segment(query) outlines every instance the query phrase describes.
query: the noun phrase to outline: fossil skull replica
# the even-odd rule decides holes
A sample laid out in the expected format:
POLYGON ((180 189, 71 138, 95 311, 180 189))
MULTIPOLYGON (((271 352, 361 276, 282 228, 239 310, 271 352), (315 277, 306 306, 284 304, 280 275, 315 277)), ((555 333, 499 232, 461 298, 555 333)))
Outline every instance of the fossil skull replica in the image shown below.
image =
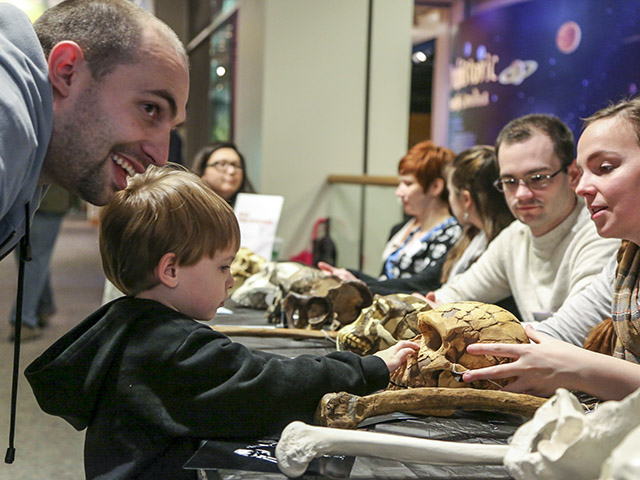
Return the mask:
POLYGON ((319 329, 328 323, 333 331, 346 324, 353 322, 358 316, 363 308, 369 306, 372 301, 372 295, 367 285, 360 281, 344 281, 334 276, 324 275, 320 278, 303 278, 292 283, 282 302, 281 308, 284 310, 287 324, 290 328, 302 328, 319 329))
POLYGON ((505 466, 511 475, 518 480, 576 479, 595 479, 602 473, 602 478, 631 479, 640 477, 640 453, 638 449, 640 433, 635 430, 640 423, 640 389, 620 401, 610 401, 602 403, 592 412, 586 414, 576 397, 564 389, 558 389, 555 395, 539 409, 531 420, 520 427, 514 435, 504 461, 505 466), (628 441, 633 443, 630 452, 622 462, 619 453, 626 455, 624 451, 611 453, 630 434, 635 436, 628 441))
POLYGON ((260 309, 267 309, 273 302, 279 293, 282 285, 288 285, 289 279, 294 278, 298 275, 309 275, 316 274, 319 278, 323 274, 315 269, 300 264, 295 262, 267 262, 262 265, 260 270, 246 279, 243 284, 232 293, 231 299, 235 302, 243 306, 260 309))
POLYGON ((326 275, 318 269, 295 262, 278 263, 278 268, 271 273, 270 282, 278 287, 276 294, 271 300, 267 309, 267 316, 270 323, 279 323, 283 324, 287 323, 284 315, 283 300, 291 290, 294 284, 303 283, 312 283, 319 280, 326 275))
POLYGON ((511 359, 488 356, 473 355, 466 352, 466 347, 470 344, 478 342, 487 343, 528 343, 529 340, 520 322, 509 312, 495 305, 476 302, 452 302, 431 310, 417 312, 418 327, 421 333, 414 341, 418 342, 421 346, 418 352, 410 355, 406 363, 392 374, 390 389, 405 387, 470 387, 486 389, 498 389, 507 384, 511 379, 492 381, 480 381, 467 384, 459 381, 459 373, 469 369, 475 369, 511 361, 511 359))
POLYGON ((259 309, 266 309, 269 302, 276 294, 278 290, 277 286, 272 284, 269 279, 276 265, 276 262, 268 262, 262 266, 260 271, 252 275, 245 280, 242 285, 236 288, 231 295, 231 300, 242 306, 259 309))
POLYGON ((234 279, 234 285, 231 293, 243 285, 246 279, 259 272, 267 261, 264 258, 245 247, 240 247, 233 262, 230 267, 232 275, 234 279))
POLYGON ((405 294, 394 294, 384 296, 378 295, 374 296, 372 305, 363 309, 357 319, 341 328, 338 333, 337 346, 338 350, 348 350, 361 355, 368 355, 387 348, 395 344, 400 340, 409 340, 419 334, 416 312, 422 308, 431 309, 424 300, 414 296, 405 294))

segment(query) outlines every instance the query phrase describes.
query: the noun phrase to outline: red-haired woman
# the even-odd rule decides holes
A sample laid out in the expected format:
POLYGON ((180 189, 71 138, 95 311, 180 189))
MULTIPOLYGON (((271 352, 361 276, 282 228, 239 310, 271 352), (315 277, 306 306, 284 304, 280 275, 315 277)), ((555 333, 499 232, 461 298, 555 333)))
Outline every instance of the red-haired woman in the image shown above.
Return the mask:
POLYGON ((392 228, 390 238, 383 252, 383 268, 379 278, 370 277, 362 273, 334 267, 323 262, 318 263, 319 268, 344 280, 351 280, 359 278, 368 284, 372 292, 384 295, 394 293, 410 293, 423 290, 430 285, 440 285, 441 270, 449 250, 461 235, 461 227, 450 212, 448 202, 448 193, 445 174, 454 157, 454 153, 449 149, 437 146, 431 141, 416 143, 401 160, 398 165, 399 183, 395 193, 402 202, 404 213, 410 218, 392 228))

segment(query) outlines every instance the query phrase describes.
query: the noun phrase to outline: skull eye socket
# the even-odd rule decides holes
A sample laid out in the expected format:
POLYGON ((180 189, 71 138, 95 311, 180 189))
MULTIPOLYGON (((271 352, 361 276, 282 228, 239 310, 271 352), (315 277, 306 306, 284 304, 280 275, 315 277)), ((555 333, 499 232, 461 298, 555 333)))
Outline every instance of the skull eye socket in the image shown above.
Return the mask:
POLYGON ((431 350, 436 351, 440 349, 443 342, 442 338, 438 332, 432 327, 428 325, 423 325, 423 329, 422 333, 425 340, 425 345, 431 350))
POLYGON ((308 322, 311 325, 320 325, 324 323, 329 313, 330 308, 327 301, 322 298, 311 298, 306 306, 307 310, 308 322))

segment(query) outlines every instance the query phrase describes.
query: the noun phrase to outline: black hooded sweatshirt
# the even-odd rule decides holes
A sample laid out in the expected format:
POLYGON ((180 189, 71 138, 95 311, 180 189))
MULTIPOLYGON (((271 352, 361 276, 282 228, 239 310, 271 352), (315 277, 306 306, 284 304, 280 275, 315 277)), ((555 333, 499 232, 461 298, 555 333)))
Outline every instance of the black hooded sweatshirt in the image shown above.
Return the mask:
POLYGON ((337 352, 321 357, 303 355, 293 359, 264 352, 253 351, 204 325, 155 301, 123 297, 100 308, 55 343, 27 368, 25 374, 42 409, 50 414, 62 417, 78 430, 87 429, 85 440, 85 472, 88 479, 194 479, 194 471, 183 470, 182 466, 197 449, 201 439, 220 438, 254 438, 278 433, 292 420, 301 420, 310 423, 320 399, 327 392, 343 391, 364 395, 385 387, 390 376, 383 360, 376 356, 360 357, 349 352, 337 352))

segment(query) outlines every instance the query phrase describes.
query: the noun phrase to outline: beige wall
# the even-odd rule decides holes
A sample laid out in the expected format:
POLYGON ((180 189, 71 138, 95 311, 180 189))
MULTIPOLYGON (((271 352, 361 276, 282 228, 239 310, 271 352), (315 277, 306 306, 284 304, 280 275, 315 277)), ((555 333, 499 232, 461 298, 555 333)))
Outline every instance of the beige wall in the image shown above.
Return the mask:
MULTIPOLYGON (((368 0, 241 0, 239 6, 236 123, 236 140, 250 162, 248 173, 261 193, 284 195, 285 203, 278 234, 284 238, 283 256, 288 256, 308 247, 312 224, 317 218, 329 215, 334 219, 334 235, 339 243, 339 265, 357 267, 358 217, 361 208, 359 186, 328 187, 325 180, 330 173, 357 174, 363 173, 368 0)), ((373 13, 368 155, 369 173, 376 175, 394 175, 398 161, 407 148, 410 71, 412 1, 408 0, 375 1, 373 13)), ((376 274, 380 268, 379 257, 390 226, 401 219, 401 210, 393 197, 393 188, 367 188, 366 203, 365 270, 376 274)))

